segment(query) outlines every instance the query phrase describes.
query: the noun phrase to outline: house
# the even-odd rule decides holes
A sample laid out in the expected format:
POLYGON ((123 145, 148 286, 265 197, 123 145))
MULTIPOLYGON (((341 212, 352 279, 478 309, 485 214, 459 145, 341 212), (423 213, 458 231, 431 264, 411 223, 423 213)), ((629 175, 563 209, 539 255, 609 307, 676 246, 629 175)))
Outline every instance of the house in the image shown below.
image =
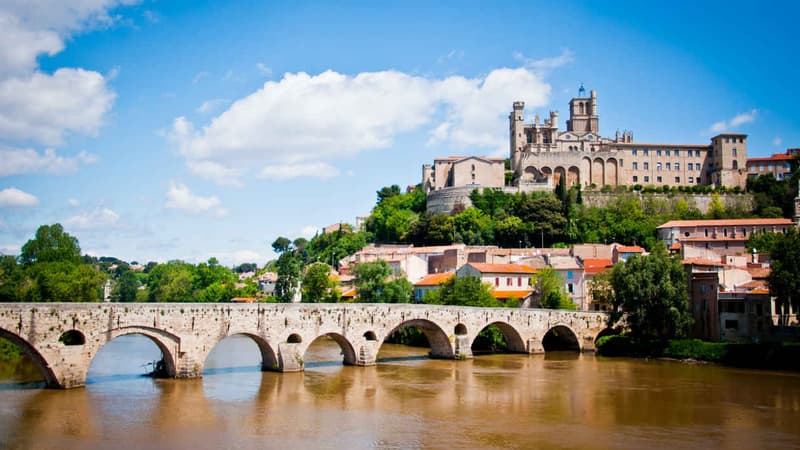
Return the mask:
POLYGON ((585 310, 589 307, 586 302, 585 289, 584 268, 577 262, 576 258, 569 256, 551 256, 549 259, 549 264, 559 275, 563 280, 565 291, 578 309, 585 310))
POLYGON ((439 289, 442 285, 454 277, 456 273, 450 272, 444 273, 431 274, 414 283, 414 298, 416 302, 421 303, 423 300, 425 293, 439 289))
POLYGON ((612 260, 615 264, 620 261, 627 262, 627 259, 632 256, 641 256, 645 254, 645 252, 643 248, 639 246, 628 246, 618 245, 614 247, 612 254, 612 260))
POLYGON ((585 258, 580 260, 583 266, 584 271, 584 275, 587 309, 597 311, 606 311, 611 310, 611 305, 605 302, 595 302, 592 295, 592 283, 596 275, 604 272, 614 266, 610 258, 585 258))
POLYGON ((456 271, 456 276, 461 277, 472 276, 480 278, 481 282, 488 284, 493 288, 493 294, 496 299, 506 302, 512 299, 520 300, 520 306, 528 305, 534 291, 532 287, 532 278, 536 272, 535 268, 519 264, 498 264, 476 263, 467 263, 456 271))
POLYGON ((748 178, 755 178, 762 175, 771 174, 778 180, 789 179, 792 174, 792 161, 798 157, 800 153, 800 149, 790 149, 783 153, 773 154, 771 157, 747 158, 746 163, 748 178))
POLYGON ((688 249, 708 250, 720 255, 729 255, 733 256, 746 254, 746 244, 751 234, 758 231, 778 233, 783 232, 795 225, 790 218, 750 218, 748 219, 690 220, 674 220, 657 227, 658 237, 670 247, 678 242, 682 245, 684 258, 688 249))

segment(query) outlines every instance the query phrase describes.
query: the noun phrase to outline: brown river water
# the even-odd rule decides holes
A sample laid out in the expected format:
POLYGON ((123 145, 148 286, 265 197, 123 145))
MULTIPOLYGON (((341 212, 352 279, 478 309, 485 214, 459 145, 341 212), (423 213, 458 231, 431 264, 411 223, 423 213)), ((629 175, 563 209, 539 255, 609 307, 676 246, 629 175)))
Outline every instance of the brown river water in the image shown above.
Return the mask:
POLYGON ((427 349, 384 344, 377 367, 343 367, 339 347, 332 340, 316 340, 306 355, 305 373, 259 372, 259 351, 249 338, 231 337, 221 342, 209 356, 202 380, 155 380, 140 376, 146 363, 159 357, 158 347, 142 336, 123 336, 106 345, 91 364, 87 387, 68 391, 46 390, 34 383, 0 382, 0 449, 287 449, 436 448, 556 448, 601 449, 609 448, 774 449, 800 448, 800 373, 769 372, 658 360, 608 359, 585 354, 555 352, 544 355, 484 355, 468 361, 433 360, 426 357, 427 349))

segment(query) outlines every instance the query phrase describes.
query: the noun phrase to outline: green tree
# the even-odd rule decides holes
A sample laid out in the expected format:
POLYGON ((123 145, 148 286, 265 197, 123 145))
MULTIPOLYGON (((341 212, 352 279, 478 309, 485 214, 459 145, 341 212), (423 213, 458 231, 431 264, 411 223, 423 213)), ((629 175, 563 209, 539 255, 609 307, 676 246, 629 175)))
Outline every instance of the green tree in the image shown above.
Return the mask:
POLYGON ((25 279, 23 268, 17 262, 17 258, 10 255, 0 255, 0 302, 16 302, 21 300, 20 290, 25 279))
POLYGON ((135 274, 129 270, 125 270, 117 278, 113 296, 117 302, 133 302, 136 300, 136 296, 139 284, 135 274))
POLYGON ((371 263, 358 263, 353 270, 355 277, 354 283, 357 289, 358 295, 358 301, 362 303, 385 303, 385 292, 386 280, 392 273, 387 261, 379 260, 371 263))
POLYGON ((413 286, 406 278, 398 278, 385 284, 384 289, 384 302, 389 303, 410 303, 413 297, 413 286))
POLYGON ((279 302, 288 303, 292 301, 296 291, 300 277, 301 268, 301 264, 297 255, 293 250, 287 249, 280 254, 276 264, 276 270, 278 277, 275 287, 275 297, 279 302))
POLYGON ((611 319, 613 324, 623 316, 633 337, 642 338, 668 339, 686 336, 693 320, 690 311, 685 272, 679 259, 668 255, 663 243, 656 247, 649 256, 635 256, 628 259, 626 263, 615 265, 612 275, 612 283, 614 292, 612 300, 613 312, 611 319))
POLYGON ((314 303, 336 301, 336 297, 334 294, 335 284, 330 278, 331 268, 328 264, 322 263, 314 263, 306 267, 302 282, 302 301, 314 303))
POLYGON ((43 225, 38 228, 34 238, 26 242, 21 249, 20 260, 25 266, 37 262, 65 262, 73 264, 79 264, 81 259, 80 250, 77 238, 74 237, 65 232, 60 224, 57 223, 52 225, 43 225))
POLYGON ((459 277, 454 276, 441 285, 440 289, 427 292, 423 298, 425 303, 465 306, 488 307, 497 307, 502 306, 498 300, 494 298, 489 285, 481 282, 480 278, 471 276, 459 277))
POLYGON ((182 261, 174 260, 163 264, 159 264, 150 271, 148 278, 148 291, 149 289, 148 301, 153 302, 190 302, 194 301, 194 271, 192 265, 182 261))
POLYGON ((782 315, 788 314, 790 304, 800 318, 800 233, 796 228, 790 227, 785 234, 776 233, 777 237, 774 247, 771 252, 771 271, 768 279, 771 295, 777 298, 776 302, 782 306, 782 315))
POLYGON ((272 244, 273 250, 277 253, 282 253, 290 249, 292 242, 287 238, 282 236, 277 238, 272 244))
POLYGON ((563 281, 559 274, 551 267, 547 267, 538 270, 532 279, 532 282, 536 287, 539 294, 542 307, 550 309, 559 309, 576 310, 576 305, 572 301, 564 290, 563 281))

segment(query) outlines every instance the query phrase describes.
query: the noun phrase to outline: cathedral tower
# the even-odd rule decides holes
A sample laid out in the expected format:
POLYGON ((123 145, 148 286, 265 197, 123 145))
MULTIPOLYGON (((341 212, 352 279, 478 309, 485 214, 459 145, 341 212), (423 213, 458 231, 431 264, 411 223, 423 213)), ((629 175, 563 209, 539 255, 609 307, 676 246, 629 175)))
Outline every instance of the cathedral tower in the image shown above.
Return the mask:
POLYGON ((569 102, 570 108, 570 118, 567 122, 567 131, 599 133, 599 119, 597 113, 597 101, 596 92, 592 90, 589 97, 585 97, 585 90, 582 84, 579 90, 578 97, 574 98, 569 102))

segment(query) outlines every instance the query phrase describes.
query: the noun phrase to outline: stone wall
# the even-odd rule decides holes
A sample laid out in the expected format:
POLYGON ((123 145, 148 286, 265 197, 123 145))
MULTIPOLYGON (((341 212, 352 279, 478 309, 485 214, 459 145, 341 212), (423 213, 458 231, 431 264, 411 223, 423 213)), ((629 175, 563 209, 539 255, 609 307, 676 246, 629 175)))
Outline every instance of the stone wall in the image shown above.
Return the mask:
MULTIPOLYGON (((672 205, 683 199, 690 207, 696 207, 704 214, 708 212, 713 196, 710 194, 697 194, 677 193, 673 194, 657 193, 629 193, 644 202, 648 199, 667 202, 672 205)), ((616 199, 621 194, 584 191, 582 193, 583 203, 588 206, 605 207, 616 199)), ((752 195, 748 194, 720 194, 720 199, 726 207, 739 208, 747 210, 751 210, 754 204, 752 195)))
POLYGON ((16 342, 42 369, 49 386, 67 388, 83 386, 92 360, 102 346, 114 338, 128 334, 141 334, 151 339, 162 350, 168 376, 178 378, 201 377, 207 355, 220 340, 233 335, 244 335, 254 340, 262 353, 262 370, 303 371, 305 350, 318 337, 327 336, 336 341, 342 349, 345 365, 374 365, 380 345, 394 330, 402 326, 415 326, 424 332, 431 346, 431 357, 463 359, 472 357, 471 346, 480 331, 490 324, 498 323, 513 351, 527 353, 544 352, 544 339, 552 333, 571 336, 579 350, 593 351, 595 339, 605 328, 607 317, 605 313, 505 308, 478 308, 430 305, 338 304, 170 304, 2 303, 0 307, 0 336, 16 342), (84 339, 69 346, 59 340, 67 333, 84 339))

